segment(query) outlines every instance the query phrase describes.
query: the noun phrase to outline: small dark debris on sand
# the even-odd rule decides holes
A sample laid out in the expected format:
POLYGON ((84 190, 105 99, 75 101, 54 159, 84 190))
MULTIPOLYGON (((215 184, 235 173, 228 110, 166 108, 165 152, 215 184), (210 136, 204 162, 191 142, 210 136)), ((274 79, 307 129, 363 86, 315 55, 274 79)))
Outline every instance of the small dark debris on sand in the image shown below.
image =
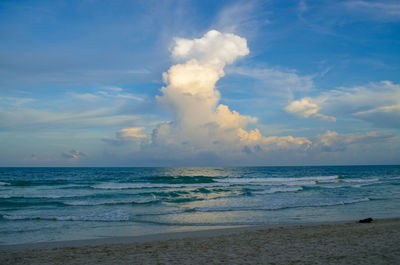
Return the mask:
POLYGON ((374 220, 371 218, 365 218, 367 219, 362 219, 357 222, 361 223, 370 223, 374 220))

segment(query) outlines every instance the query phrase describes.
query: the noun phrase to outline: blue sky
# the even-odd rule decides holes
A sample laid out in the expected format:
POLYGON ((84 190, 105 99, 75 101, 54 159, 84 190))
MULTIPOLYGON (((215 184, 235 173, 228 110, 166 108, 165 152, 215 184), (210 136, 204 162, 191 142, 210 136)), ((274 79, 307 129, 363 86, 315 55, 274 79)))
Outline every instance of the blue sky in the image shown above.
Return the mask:
POLYGON ((115 166, 292 165, 380 164, 400 164, 400 5, 398 1, 89 1, 0 1, 0 166, 115 166), (207 73, 219 72, 216 84, 206 85, 208 102, 203 97, 204 93, 190 87, 199 74, 194 75, 189 87, 177 86, 172 79, 175 74, 181 78, 190 77, 193 61, 207 73), (220 66, 207 68, 214 59, 220 60, 220 66), (181 50, 185 43, 190 43, 190 50, 181 50), (174 73, 180 67, 187 70, 174 73), (229 50, 235 44, 237 50, 229 50))

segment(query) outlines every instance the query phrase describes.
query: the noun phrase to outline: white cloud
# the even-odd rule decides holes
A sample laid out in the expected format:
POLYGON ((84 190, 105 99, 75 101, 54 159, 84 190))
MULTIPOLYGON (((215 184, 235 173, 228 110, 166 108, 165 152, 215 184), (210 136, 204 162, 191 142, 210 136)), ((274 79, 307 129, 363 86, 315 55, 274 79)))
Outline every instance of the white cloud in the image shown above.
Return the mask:
POLYGON ((231 5, 225 6, 219 13, 216 18, 214 25, 215 28, 223 32, 226 32, 243 34, 245 33, 247 37, 256 35, 255 34, 264 23, 268 25, 269 21, 264 12, 262 16, 256 14, 258 13, 254 10, 258 7, 256 2, 246 0, 248 1, 238 1, 231 5))
POLYGON ((324 115, 320 113, 319 112, 320 108, 317 103, 313 102, 313 99, 307 97, 299 100, 292 101, 289 105, 284 108, 284 109, 287 113, 295 115, 295 116, 307 118, 311 116, 312 117, 323 120, 331 121, 335 122, 337 118, 333 117, 324 115))
POLYGON ((249 53, 247 46, 246 40, 233 34, 223 34, 217 31, 213 30, 205 34, 203 38, 191 40, 185 39, 176 39, 176 44, 172 51, 172 56, 176 59, 181 61, 186 59, 185 63, 173 65, 163 76, 164 81, 168 86, 161 88, 163 95, 156 98, 162 103, 169 107, 174 111, 177 122, 189 126, 196 126, 211 122, 215 122, 219 119, 219 115, 226 114, 231 111, 223 111, 214 112, 220 97, 220 93, 215 88, 215 84, 220 78, 224 76, 224 68, 226 64, 233 63, 236 59, 249 53))
MULTIPOLYGON (((134 94, 122 92, 122 88, 114 87, 107 88, 102 87, 98 91, 81 93, 68 92, 60 97, 45 100, 19 97, 0 97, 0 130, 24 130, 28 129, 43 130, 62 128, 103 128, 112 126, 118 128, 124 127, 139 120, 139 116, 134 116, 131 109, 140 110, 140 108, 149 108, 143 104, 149 102, 144 98, 134 94)), ((152 115, 145 115, 149 117, 152 115)))
POLYGON ((393 105, 378 107, 364 111, 360 111, 353 114, 353 116, 366 121, 373 123, 375 126, 380 127, 389 127, 400 128, 400 104, 395 104, 397 105, 393 105))
POLYGON ((137 95, 129 93, 122 93, 123 89, 118 87, 104 87, 98 91, 91 93, 70 93, 70 95, 77 99, 84 101, 93 102, 97 102, 101 100, 117 99, 126 100, 144 101, 144 98, 141 97, 137 95))
POLYGON ((252 150, 258 151, 259 150, 265 151, 286 150, 304 150, 308 149, 312 142, 304 137, 282 136, 274 136, 266 137, 262 136, 259 130, 255 129, 248 132, 242 129, 239 129, 240 142, 244 144, 252 150))
POLYGON ((307 149, 311 145, 311 141, 301 137, 284 136, 264 137, 258 129, 246 130, 247 123, 254 123, 258 120, 252 117, 244 116, 225 105, 219 104, 220 94, 216 87, 217 81, 224 76, 224 66, 233 63, 236 59, 249 53, 245 39, 233 34, 222 33, 212 30, 199 39, 190 40, 186 39, 176 39, 176 44, 172 50, 173 58, 182 63, 171 66, 169 70, 162 75, 167 86, 161 88, 162 95, 156 98, 163 104, 169 107, 175 115, 175 121, 161 124, 153 131, 151 146, 144 147, 159 153, 168 150, 173 150, 174 154, 186 154, 186 156, 212 153, 224 159, 275 150, 307 149))
POLYGON ((123 90, 122 88, 115 86, 108 86, 104 87, 104 89, 116 92, 122 92, 123 90))
POLYGON ((300 117, 304 117, 306 118, 318 112, 319 108, 317 104, 311 102, 311 98, 302 98, 304 99, 294 101, 289 104, 285 109, 286 112, 293 114, 300 117))
MULTIPOLYGON (((183 164, 188 161, 195 164, 222 163, 263 164, 267 161, 273 161, 278 164, 284 161, 300 161, 308 156, 313 156, 322 152, 328 157, 330 152, 333 156, 340 151, 347 152, 348 146, 368 146, 372 143, 383 142, 390 142, 394 137, 377 134, 373 132, 362 134, 341 134, 337 132, 328 131, 324 134, 311 138, 288 136, 263 136, 259 129, 247 130, 247 125, 251 122, 255 123, 256 119, 242 115, 223 104, 218 104, 221 95, 216 88, 216 84, 220 78, 224 76, 224 66, 233 62, 238 58, 249 53, 245 40, 238 36, 211 31, 201 38, 192 40, 178 39, 172 50, 173 56, 179 63, 171 67, 163 76, 166 86, 161 89, 162 95, 156 98, 174 112, 175 118, 172 122, 159 124, 153 131, 149 144, 142 144, 140 154, 150 160, 161 161, 171 164, 177 161, 183 164)), ((286 107, 286 111, 301 117, 311 117, 335 122, 335 117, 326 115, 325 109, 332 101, 336 97, 335 101, 367 102, 365 95, 365 89, 343 89, 327 92, 316 98, 304 98, 293 102, 286 107)), ((298 89, 308 90, 313 87, 312 77, 301 77, 294 73, 285 73, 265 70, 259 71, 255 70, 245 73, 259 78, 266 73, 273 73, 277 84, 284 84, 290 87, 294 84, 298 85, 298 89)), ((389 82, 385 82, 380 85, 388 86, 390 91, 396 88, 389 82)))
POLYGON ((117 132, 117 138, 124 139, 136 139, 145 138, 146 136, 147 135, 142 132, 144 128, 142 127, 134 127, 132 128, 124 128, 117 132))
POLYGON ((75 161, 83 158, 86 157, 86 154, 80 151, 72 149, 74 150, 69 151, 71 152, 63 153, 62 152, 61 157, 72 161, 75 161))
POLYGON ((102 128, 112 126, 118 127, 122 125, 136 122, 140 119, 139 117, 120 113, 121 106, 108 106, 101 108, 76 111, 52 111, 40 110, 32 108, 18 108, 13 110, 0 108, 0 130, 22 130, 22 131, 34 129, 35 131, 39 130, 60 129, 64 130, 74 128, 74 129, 83 128, 102 128))
POLYGON ((205 34, 202 38, 192 40, 180 38, 175 38, 175 45, 172 51, 172 57, 179 60, 195 60, 202 64, 206 64, 215 69, 219 70, 219 72, 223 70, 222 68, 227 64, 232 64, 238 57, 247 55, 249 52, 246 39, 230 33, 221 33, 215 30, 211 30, 205 34))
POLYGON ((318 96, 314 97, 308 97, 293 101, 289 105, 285 107, 285 111, 291 114, 302 117, 312 117, 334 121, 334 116, 338 117, 349 118, 349 117, 361 120, 366 121, 378 127, 395 128, 400 128, 400 113, 399 109, 400 103, 400 85, 387 81, 380 81, 382 82, 373 83, 363 86, 357 86, 348 88, 342 87, 322 93, 318 96), (322 115, 320 111, 330 115, 322 115))
POLYGON ((28 103, 34 102, 35 100, 31 98, 12 97, 0 97, 0 102, 2 106, 7 106, 7 105, 13 108, 19 108, 28 103))
POLYGON ((116 132, 116 136, 113 140, 113 138, 103 138, 102 141, 115 146, 126 145, 130 143, 135 143, 139 140, 141 140, 147 137, 147 136, 144 132, 143 134, 144 127, 133 127, 129 128, 125 128, 120 130, 116 132))
MULTIPOLYGON (((182 62, 172 66, 164 75, 166 86, 161 89, 162 95, 158 97, 158 101, 169 107, 175 115, 175 121, 160 124, 153 131, 149 144, 142 144, 140 154, 151 159, 168 163, 190 161, 200 160, 207 163, 218 161, 230 164, 234 162, 256 164, 265 163, 266 159, 279 163, 279 161, 299 161, 303 158, 323 152, 327 154, 342 151, 346 151, 349 146, 359 146, 384 141, 390 141, 393 137, 378 134, 374 132, 363 134, 341 134, 337 132, 329 131, 311 138, 289 136, 263 136, 259 129, 246 130, 249 121, 255 123, 257 119, 241 115, 236 111, 230 110, 228 106, 218 103, 220 96, 219 92, 216 88, 216 83, 224 74, 224 66, 247 53, 247 47, 238 43, 246 43, 240 37, 213 31, 200 39, 190 40, 179 39, 176 47, 172 50, 175 58, 182 62)), ((320 113, 331 99, 328 94, 315 98, 305 98, 292 102, 285 110, 300 117, 312 117, 325 120, 335 121, 334 117, 325 115, 320 113)), ((334 94, 339 92, 330 92, 334 94)))
MULTIPOLYGON (((144 101, 144 99, 143 98, 133 94, 125 93, 112 93, 105 91, 100 91, 94 96, 99 96, 108 98, 123 99, 139 101, 144 101)), ((114 91, 116 91, 115 89, 114 91)))
POLYGON ((393 139, 393 136, 387 135, 380 135, 375 132, 370 132, 363 134, 340 134, 334 131, 327 131, 323 134, 317 135, 313 140, 313 144, 312 148, 320 151, 327 152, 332 152, 345 151, 348 146, 355 144, 372 144, 377 142, 381 143, 393 139))
POLYGON ((91 93, 71 93, 71 95, 77 99, 84 101, 90 101, 95 102, 99 100, 100 98, 99 96, 91 93))

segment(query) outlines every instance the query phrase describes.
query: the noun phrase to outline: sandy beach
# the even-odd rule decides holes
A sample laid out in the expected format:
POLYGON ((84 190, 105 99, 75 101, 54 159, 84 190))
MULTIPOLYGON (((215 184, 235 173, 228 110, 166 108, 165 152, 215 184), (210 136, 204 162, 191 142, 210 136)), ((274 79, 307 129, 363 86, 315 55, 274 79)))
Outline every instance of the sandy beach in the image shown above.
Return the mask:
POLYGON ((0 264, 7 264, 400 264, 400 219, 387 219, 365 224, 354 222, 328 224, 273 227, 256 227, 236 228, 179 233, 126 238, 116 238, 92 240, 5 246, 0 247, 0 264))

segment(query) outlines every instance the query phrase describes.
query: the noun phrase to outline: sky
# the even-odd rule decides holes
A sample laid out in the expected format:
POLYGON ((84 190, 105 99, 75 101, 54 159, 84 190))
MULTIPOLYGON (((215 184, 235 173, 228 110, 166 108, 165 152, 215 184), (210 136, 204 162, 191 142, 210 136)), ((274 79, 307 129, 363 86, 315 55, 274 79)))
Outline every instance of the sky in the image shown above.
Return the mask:
POLYGON ((396 1, 368 1, 364 0, 330 1, 110 1, 85 0, 77 1, 6 1, 0 0, 0 166, 267 166, 400 164, 400 3, 396 1))

